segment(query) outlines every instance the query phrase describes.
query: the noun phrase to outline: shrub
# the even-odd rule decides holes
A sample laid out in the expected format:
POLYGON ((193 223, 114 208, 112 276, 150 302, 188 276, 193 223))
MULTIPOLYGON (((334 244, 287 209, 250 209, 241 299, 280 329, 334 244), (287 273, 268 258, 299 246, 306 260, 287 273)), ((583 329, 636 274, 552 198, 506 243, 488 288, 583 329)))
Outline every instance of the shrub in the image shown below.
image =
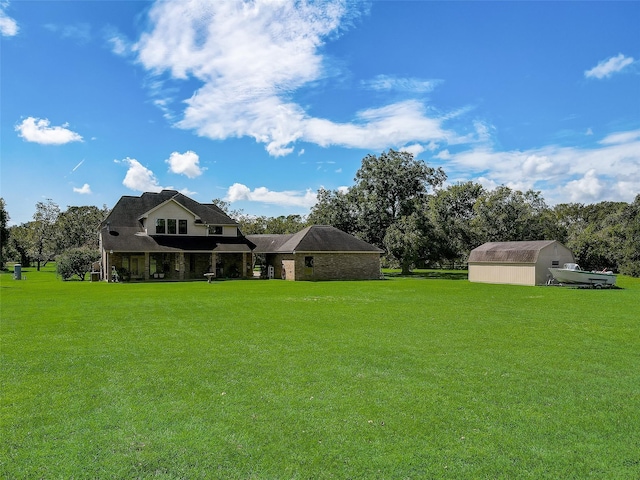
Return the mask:
POLYGON ((58 256, 57 261, 57 273, 66 281, 70 279, 73 275, 77 275, 81 281, 84 281, 86 273, 91 270, 91 264, 99 259, 100 255, 98 251, 85 248, 74 248, 76 249, 71 249, 58 256))

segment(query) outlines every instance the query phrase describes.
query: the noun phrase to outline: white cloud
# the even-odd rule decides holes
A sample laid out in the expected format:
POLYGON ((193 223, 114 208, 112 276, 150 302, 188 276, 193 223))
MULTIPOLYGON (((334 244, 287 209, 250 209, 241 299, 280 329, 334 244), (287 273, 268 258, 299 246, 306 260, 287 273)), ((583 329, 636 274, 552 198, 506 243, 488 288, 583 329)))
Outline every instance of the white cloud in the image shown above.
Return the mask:
POLYGON ((396 91, 418 93, 427 93, 433 91, 438 84, 443 83, 439 80, 424 80, 413 78, 404 78, 388 75, 378 75, 372 80, 362 82, 364 86, 373 90, 382 91, 396 91))
POLYGON ((640 131, 615 132, 599 142, 601 146, 590 149, 552 145, 524 151, 496 151, 484 145, 465 151, 454 153, 444 150, 433 157, 444 162, 444 167, 450 176, 464 180, 475 180, 488 187, 492 185, 506 185, 512 188, 540 190, 547 201, 552 204, 561 202, 615 200, 632 201, 639 191, 640 179, 640 131))
POLYGON ((106 35, 106 41, 110 46, 113 53, 119 56, 123 56, 127 55, 130 51, 130 46, 126 40, 122 37, 113 32, 106 35))
POLYGON ((91 194, 92 192, 89 184, 86 183, 81 187, 80 188, 74 187, 73 190, 75 193, 84 194, 91 194))
MULTIPOLYGON (((382 149, 418 142, 439 141, 456 138, 453 134, 444 130, 442 124, 447 118, 430 115, 420 101, 408 101, 367 109, 356 114, 352 121, 344 124, 310 116, 303 107, 291 101, 292 95, 296 90, 326 75, 325 62, 319 49, 329 37, 336 35, 354 12, 349 9, 360 4, 339 0, 329 0, 322 2, 299 2, 260 0, 248 3, 238 1, 212 2, 172 0, 155 4, 149 12, 151 30, 142 35, 134 47, 140 63, 149 70, 158 74, 168 71, 175 81, 194 77, 203 84, 189 99, 185 99, 186 109, 177 123, 178 127, 196 131, 198 135, 214 139, 248 136, 263 144, 271 156, 288 155, 294 151, 294 142, 305 141, 324 146, 338 145, 350 148, 382 149)), ((437 81, 380 76, 368 84, 373 88, 402 90, 418 93, 433 90, 437 81)), ((160 106, 167 110, 167 102, 177 100, 167 93, 167 89, 155 88, 160 106)))
POLYGON ((416 143, 413 144, 404 146, 399 149, 401 151, 409 153, 416 157, 425 151, 425 147, 423 145, 416 143))
POLYGON ((28 117, 15 127, 15 131, 19 132, 19 136, 27 141, 47 145, 60 145, 83 140, 81 135, 68 129, 68 124, 64 124, 60 126, 51 127, 49 119, 41 119, 33 117, 28 117))
POLYGON ((528 177, 539 174, 544 174, 549 171, 553 168, 553 162, 549 160, 548 156, 540 156, 533 154, 527 157, 523 164, 522 169, 524 174, 528 177))
POLYGON ((607 78, 621 71, 633 63, 634 61, 633 57, 627 57, 621 53, 616 56, 607 59, 600 62, 594 67, 584 72, 585 77, 600 79, 607 78))
POLYGON ((151 170, 145 167, 136 160, 128 157, 120 161, 116 160, 116 163, 123 163, 129 166, 122 184, 128 188, 135 191, 146 192, 160 192, 163 188, 158 183, 157 179, 151 170))
POLYGON ((81 23, 62 25, 48 23, 44 25, 46 29, 61 36, 62 38, 66 38, 76 40, 82 43, 88 43, 91 39, 91 27, 89 23, 81 23))
POLYGON ((602 181, 599 179, 595 169, 591 169, 580 179, 571 181, 566 184, 566 187, 569 193, 570 199, 573 202, 584 202, 589 203, 599 201, 605 187, 602 181))
POLYGON ((252 191, 248 186, 236 182, 235 184, 228 188, 227 194, 224 200, 229 202, 244 201, 248 201, 271 204, 290 207, 298 207, 311 208, 317 201, 316 193, 308 189, 304 192, 298 191, 284 191, 278 192, 269 190, 265 187, 258 187, 252 191))
POLYGON ((631 142, 640 139, 640 130, 633 130, 635 131, 622 132, 611 134, 606 137, 598 143, 605 145, 622 144, 631 142))
POLYGON ((171 153, 169 159, 165 160, 165 163, 169 164, 169 168, 172 173, 185 175, 189 178, 194 178, 202 175, 204 169, 199 166, 199 157, 194 151, 188 151, 183 154, 176 152, 171 153))
POLYGON ((0 2, 0 34, 3 36, 13 36, 17 35, 19 31, 19 27, 17 23, 14 19, 10 17, 6 14, 5 9, 8 5, 8 2, 0 2))
POLYGON ((442 128, 442 119, 426 117, 424 104, 414 100, 410 100, 376 108, 369 109, 359 113, 355 122, 342 124, 335 123, 328 120, 310 118, 305 122, 304 139, 322 146, 340 145, 351 148, 382 149, 392 146, 401 146, 413 141, 426 142, 432 140, 445 141, 454 143, 458 141, 457 135, 442 128))

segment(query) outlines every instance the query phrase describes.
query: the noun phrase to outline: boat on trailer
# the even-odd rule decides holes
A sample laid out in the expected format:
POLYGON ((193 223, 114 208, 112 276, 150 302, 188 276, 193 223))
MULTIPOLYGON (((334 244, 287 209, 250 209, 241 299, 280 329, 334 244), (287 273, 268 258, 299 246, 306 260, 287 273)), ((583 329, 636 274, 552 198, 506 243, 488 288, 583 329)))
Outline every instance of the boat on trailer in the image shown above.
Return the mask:
POLYGON ((582 270, 578 264, 574 263, 565 263, 562 268, 548 268, 554 280, 560 284, 585 285, 590 285, 599 288, 606 286, 613 286, 616 282, 616 276, 610 271, 588 271, 582 270))

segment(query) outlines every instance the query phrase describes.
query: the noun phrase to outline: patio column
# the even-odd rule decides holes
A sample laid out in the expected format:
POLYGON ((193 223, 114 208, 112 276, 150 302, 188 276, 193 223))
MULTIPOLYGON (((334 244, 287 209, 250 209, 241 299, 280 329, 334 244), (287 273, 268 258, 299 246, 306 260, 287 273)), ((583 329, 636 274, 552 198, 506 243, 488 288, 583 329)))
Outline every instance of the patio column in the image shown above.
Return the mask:
POLYGON ((105 273, 104 271, 105 278, 108 283, 112 283, 111 270, 111 255, 112 255, 110 251, 105 251, 105 273))
POLYGON ((247 278, 247 256, 246 252, 243 252, 242 255, 242 278, 247 278))
POLYGON ((211 273, 212 273, 216 274, 217 254, 216 252, 212 252, 211 257, 211 273))
POLYGON ((185 278, 185 259, 184 252, 179 252, 178 254, 179 280, 184 280, 185 278))
POLYGON ((150 256, 149 252, 145 252, 145 262, 144 279, 145 281, 149 281, 150 277, 150 256))

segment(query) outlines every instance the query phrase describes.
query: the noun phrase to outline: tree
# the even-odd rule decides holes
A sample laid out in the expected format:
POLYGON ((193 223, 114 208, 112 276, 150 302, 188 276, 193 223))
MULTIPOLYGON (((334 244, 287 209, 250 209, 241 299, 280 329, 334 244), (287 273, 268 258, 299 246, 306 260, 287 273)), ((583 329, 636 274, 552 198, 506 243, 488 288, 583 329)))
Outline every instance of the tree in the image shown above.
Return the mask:
POLYGON ((412 267, 420 260, 425 260, 432 259, 437 248, 435 244, 431 241, 433 237, 433 228, 427 216, 415 212, 410 215, 401 217, 387 229, 384 240, 385 248, 400 264, 403 276, 409 274, 412 267))
POLYGON ((492 241, 519 241, 553 239, 548 237, 553 229, 549 223, 551 217, 547 214, 548 208, 540 193, 530 190, 524 193, 505 186, 500 186, 494 190, 483 194, 474 205, 475 216, 472 221, 472 225, 480 243, 492 241))
POLYGON ((13 226, 9 228, 9 251, 13 258, 18 260, 23 267, 29 267, 31 264, 30 252, 32 251, 32 232, 29 223, 20 225, 13 226))
POLYGON ((56 254, 56 233, 55 224, 60 214, 60 210, 58 205, 50 199, 46 199, 46 202, 37 202, 36 207, 36 211, 33 216, 33 222, 30 223, 33 241, 32 246, 33 252, 33 257, 37 263, 37 270, 39 271, 41 266, 41 262, 47 263, 56 254))
POLYGON ((59 252, 74 248, 86 247, 92 249, 98 249, 99 245, 98 236, 98 232, 100 224, 108 214, 109 210, 106 205, 101 209, 95 206, 68 206, 66 211, 59 214, 55 223, 56 249, 59 252))
POLYGON ((479 245, 478 236, 471 227, 471 223, 476 215, 473 205, 486 193, 481 185, 473 182, 458 183, 437 191, 430 199, 429 214, 437 237, 435 241, 439 247, 439 254, 441 259, 452 262, 459 260, 465 260, 471 250, 479 245))
POLYGON ((0 269, 5 269, 6 253, 8 251, 9 241, 9 230, 7 226, 10 218, 8 213, 6 209, 6 205, 4 199, 0 197, 0 269))
POLYGON ((623 212, 624 230, 620 262, 620 272, 631 276, 640 277, 640 193, 635 198, 634 202, 626 207, 623 212))
POLYGON ((317 203, 312 207, 308 220, 308 224, 323 225, 329 225, 351 234, 355 234, 357 226, 356 221, 355 205, 351 195, 345 191, 337 190, 329 190, 322 188, 317 191, 317 203))
POLYGON ((58 256, 56 264, 57 272, 65 281, 70 279, 73 275, 77 275, 81 281, 85 281, 85 274, 91 270, 92 263, 100 259, 100 254, 98 250, 91 249, 84 247, 82 248, 73 248, 58 256))
POLYGON ((384 238, 388 228, 403 216, 408 216, 417 211, 422 209, 431 188, 437 188, 445 181, 446 175, 441 168, 435 169, 428 166, 424 161, 414 159, 412 153, 390 150, 377 156, 368 154, 362 161, 362 166, 356 173, 355 184, 349 192, 357 221, 357 230, 364 240, 384 249, 384 238))
POLYGON ((631 210, 627 212, 629 204, 622 202, 601 202, 596 204, 587 205, 577 204, 565 204, 556 206, 555 211, 559 222, 567 231, 567 247, 571 249, 581 267, 589 270, 606 268, 618 271, 623 260, 623 254, 626 244, 627 218, 633 217, 631 210))

